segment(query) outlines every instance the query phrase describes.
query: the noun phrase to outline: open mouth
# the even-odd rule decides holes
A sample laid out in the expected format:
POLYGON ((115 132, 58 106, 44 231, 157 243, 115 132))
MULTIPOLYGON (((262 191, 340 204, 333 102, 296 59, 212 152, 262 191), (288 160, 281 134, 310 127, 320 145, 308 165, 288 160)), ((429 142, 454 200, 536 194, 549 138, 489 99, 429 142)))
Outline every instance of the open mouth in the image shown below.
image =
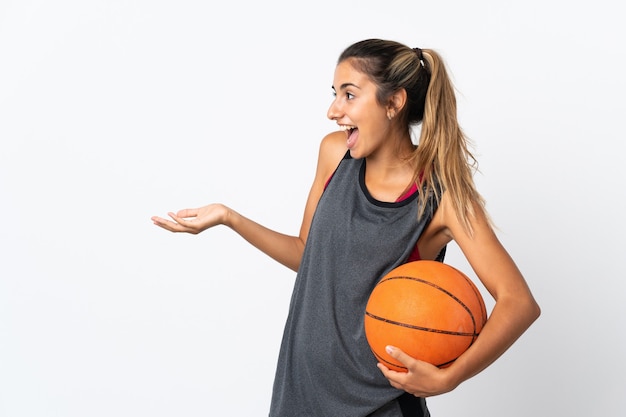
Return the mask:
POLYGON ((358 138, 358 129, 356 126, 346 125, 340 125, 340 130, 345 131, 347 135, 347 139, 346 144, 348 148, 352 148, 356 142, 358 138))
POLYGON ((356 126, 348 125, 339 125, 340 130, 345 131, 349 134, 348 135, 354 130, 357 129, 356 126))

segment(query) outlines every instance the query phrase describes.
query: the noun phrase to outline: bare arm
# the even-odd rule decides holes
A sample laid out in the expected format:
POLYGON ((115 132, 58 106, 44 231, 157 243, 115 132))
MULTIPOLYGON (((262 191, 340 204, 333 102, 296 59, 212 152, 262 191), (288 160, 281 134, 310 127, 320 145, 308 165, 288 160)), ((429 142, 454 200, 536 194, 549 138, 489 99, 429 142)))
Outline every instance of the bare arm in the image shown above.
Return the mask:
POLYGON ((307 200, 299 236, 292 236, 277 232, 251 220, 232 209, 222 204, 216 203, 199 208, 181 210, 176 213, 167 213, 171 220, 155 216, 151 217, 154 224, 172 232, 182 232, 196 234, 217 225, 226 225, 236 232, 251 244, 275 260, 293 270, 298 270, 313 215, 327 179, 332 173, 345 151, 345 133, 334 133, 325 137, 321 143, 317 167, 316 175, 307 200))
POLYGON ((436 214, 431 226, 438 231, 433 239, 441 239, 442 235, 448 237, 442 240, 454 240, 459 246, 477 275, 495 300, 495 305, 487 322, 476 341, 448 368, 441 369, 409 357, 398 349, 394 349, 392 355, 406 364, 409 369, 409 373, 399 373, 387 370, 383 365, 381 369, 392 385, 418 396, 431 396, 450 391, 463 382, 482 371, 504 353, 527 329, 539 316, 540 310, 524 278, 512 259, 496 237, 483 212, 477 208, 477 215, 472 221, 473 232, 472 236, 461 226, 444 193, 441 205, 436 214))

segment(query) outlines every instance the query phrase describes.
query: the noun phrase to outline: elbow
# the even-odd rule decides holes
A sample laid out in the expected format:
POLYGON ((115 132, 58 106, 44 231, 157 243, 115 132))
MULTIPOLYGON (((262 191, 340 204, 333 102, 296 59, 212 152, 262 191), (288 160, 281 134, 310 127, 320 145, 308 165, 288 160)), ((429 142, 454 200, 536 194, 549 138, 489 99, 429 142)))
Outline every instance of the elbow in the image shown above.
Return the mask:
POLYGON ((540 317, 541 313, 541 309, 539 305, 532 295, 529 295, 528 300, 523 304, 525 305, 524 309, 526 318, 529 326, 533 323, 540 317))
POLYGON ((496 300, 496 309, 499 304, 504 311, 507 311, 509 318, 517 322, 518 325, 526 329, 540 317, 541 313, 541 308, 530 292, 525 292, 524 295, 511 293, 507 296, 496 300))
POLYGON ((285 264, 289 269, 296 273, 298 273, 300 265, 298 261, 297 263, 293 263, 285 264))
POLYGON ((533 322, 539 318, 541 314, 541 309, 538 303, 533 299, 533 313, 534 315, 533 322))

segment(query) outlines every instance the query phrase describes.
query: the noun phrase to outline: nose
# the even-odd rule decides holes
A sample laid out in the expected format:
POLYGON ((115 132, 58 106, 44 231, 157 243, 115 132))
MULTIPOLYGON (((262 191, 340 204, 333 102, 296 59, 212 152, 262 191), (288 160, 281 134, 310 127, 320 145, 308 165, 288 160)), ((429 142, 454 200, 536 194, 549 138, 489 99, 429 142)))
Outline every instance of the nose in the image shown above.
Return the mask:
POLYGON ((341 116, 340 110, 336 99, 334 99, 331 104, 327 112, 327 117, 331 120, 338 120, 341 116))

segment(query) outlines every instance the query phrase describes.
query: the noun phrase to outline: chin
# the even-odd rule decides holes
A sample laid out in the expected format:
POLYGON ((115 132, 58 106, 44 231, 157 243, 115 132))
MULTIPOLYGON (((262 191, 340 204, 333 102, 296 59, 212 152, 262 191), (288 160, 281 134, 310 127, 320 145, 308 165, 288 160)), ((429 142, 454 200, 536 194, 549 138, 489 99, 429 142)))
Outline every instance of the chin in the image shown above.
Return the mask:
POLYGON ((350 155, 353 159, 360 159, 364 157, 358 150, 353 149, 349 149, 350 155))

